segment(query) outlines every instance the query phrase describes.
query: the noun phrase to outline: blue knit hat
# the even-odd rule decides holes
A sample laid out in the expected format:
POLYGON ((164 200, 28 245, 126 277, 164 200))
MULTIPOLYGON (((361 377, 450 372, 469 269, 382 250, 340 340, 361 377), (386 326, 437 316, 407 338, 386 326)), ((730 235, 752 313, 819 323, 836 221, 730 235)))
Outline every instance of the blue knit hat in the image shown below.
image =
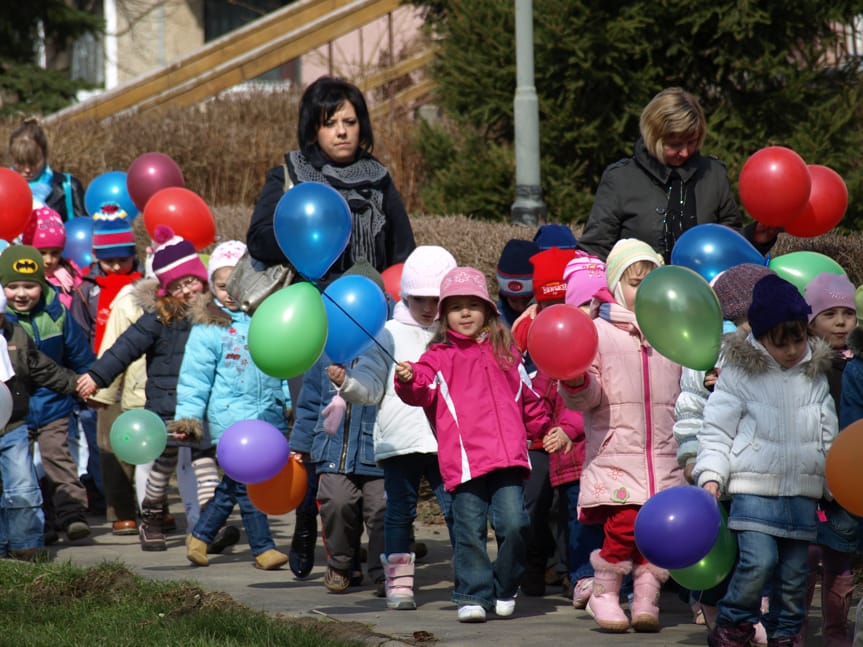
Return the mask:
POLYGON ((497 266, 496 276, 500 295, 508 297, 533 297, 533 266, 530 259, 540 251, 539 247, 535 242, 518 239, 510 239, 505 245, 502 251, 497 266))
POLYGON ((563 249, 574 249, 577 244, 577 240, 569 227, 561 224, 543 224, 537 231, 533 239, 542 251, 553 247, 557 247, 563 249))
POLYGON ((116 204, 112 203, 105 203, 100 207, 100 211, 92 216, 93 226, 92 244, 94 256, 98 259, 123 258, 134 257, 136 253, 134 231, 125 211, 116 204))
POLYGON ((799 291, 794 285, 775 274, 771 274, 760 279, 755 285, 752 292, 752 302, 748 311, 748 319, 754 338, 759 339, 768 333, 773 328, 785 322, 796 321, 808 322, 811 309, 799 291))

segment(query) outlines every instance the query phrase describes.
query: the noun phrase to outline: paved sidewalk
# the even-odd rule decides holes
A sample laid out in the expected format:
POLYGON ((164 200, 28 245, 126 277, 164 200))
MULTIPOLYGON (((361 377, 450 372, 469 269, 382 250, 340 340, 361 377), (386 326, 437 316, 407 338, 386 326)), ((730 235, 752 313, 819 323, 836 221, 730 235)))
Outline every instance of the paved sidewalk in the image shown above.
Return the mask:
MULTIPOLYGON (((292 616, 324 616, 339 622, 359 622, 371 627, 376 634, 369 643, 379 645, 419 644, 414 641, 415 632, 427 632, 441 645, 458 647, 491 644, 501 647, 530 644, 563 646, 568 644, 629 646, 684 645, 706 645, 706 628, 692 624, 690 609, 674 593, 663 593, 661 619, 664 628, 657 634, 608 634, 600 632, 586 612, 573 610, 571 603, 559 594, 559 587, 549 587, 545 598, 519 597, 515 616, 506 619, 496 618, 492 613, 485 624, 461 624, 456 621, 456 606, 450 601, 451 581, 450 549, 444 526, 416 525, 417 540, 427 543, 430 552, 417 566, 416 578, 418 611, 387 611, 384 599, 374 597, 374 586, 368 582, 343 594, 330 594, 323 585, 324 553, 319 540, 315 568, 307 581, 297 581, 287 567, 279 571, 267 572, 255 569, 244 532, 240 543, 221 555, 211 556, 211 565, 205 568, 193 567, 185 558, 183 518, 178 516, 179 531, 169 536, 167 553, 148 553, 140 550, 137 537, 114 537, 109 524, 91 519, 93 535, 75 544, 60 543, 50 548, 55 560, 69 560, 78 565, 87 566, 106 561, 120 561, 140 575, 157 580, 188 580, 198 582, 205 590, 225 592, 241 603, 255 609, 292 616)), ((292 531, 293 513, 282 517, 270 517, 277 547, 287 553, 292 531)), ((821 645, 820 640, 813 637, 806 645, 821 645)), ((230 522, 242 526, 236 514, 230 522)))

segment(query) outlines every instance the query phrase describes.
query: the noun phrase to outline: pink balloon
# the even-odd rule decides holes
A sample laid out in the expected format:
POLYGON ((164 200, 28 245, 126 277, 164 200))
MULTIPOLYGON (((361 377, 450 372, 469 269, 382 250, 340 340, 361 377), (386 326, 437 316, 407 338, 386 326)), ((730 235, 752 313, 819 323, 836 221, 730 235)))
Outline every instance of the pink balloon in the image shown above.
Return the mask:
POLYGON ((185 186, 184 179, 181 169, 171 157, 158 152, 149 152, 141 155, 133 161, 127 172, 127 190, 132 200, 139 210, 143 211, 146 203, 152 195, 164 188, 185 186))

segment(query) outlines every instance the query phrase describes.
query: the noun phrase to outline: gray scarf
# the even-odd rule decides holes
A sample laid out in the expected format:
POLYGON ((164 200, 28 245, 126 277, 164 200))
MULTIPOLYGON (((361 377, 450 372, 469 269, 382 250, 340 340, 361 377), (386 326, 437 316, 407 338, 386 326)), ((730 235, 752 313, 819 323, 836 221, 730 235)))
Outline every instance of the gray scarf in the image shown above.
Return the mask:
POLYGON ((383 210, 383 193, 379 187, 388 174, 387 168, 371 156, 363 156, 347 166, 336 166, 325 161, 322 156, 316 160, 309 160, 299 150, 289 152, 288 162, 298 182, 314 181, 326 184, 337 190, 346 200, 351 210, 352 230, 349 243, 350 255, 349 263, 342 270, 362 259, 369 261, 376 269, 384 263, 385 259, 376 257, 375 240, 378 234, 383 230, 386 220, 383 210))

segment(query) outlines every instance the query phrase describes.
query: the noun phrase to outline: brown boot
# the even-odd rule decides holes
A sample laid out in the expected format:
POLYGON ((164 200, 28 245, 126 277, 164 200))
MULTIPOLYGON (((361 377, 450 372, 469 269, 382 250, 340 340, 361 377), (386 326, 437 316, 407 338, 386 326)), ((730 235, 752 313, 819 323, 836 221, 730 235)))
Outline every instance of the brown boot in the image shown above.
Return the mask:
POLYGON ((161 501, 157 503, 145 498, 143 502, 142 511, 142 522, 139 529, 139 534, 142 550, 148 552, 161 552, 167 550, 163 528, 164 513, 161 501))

